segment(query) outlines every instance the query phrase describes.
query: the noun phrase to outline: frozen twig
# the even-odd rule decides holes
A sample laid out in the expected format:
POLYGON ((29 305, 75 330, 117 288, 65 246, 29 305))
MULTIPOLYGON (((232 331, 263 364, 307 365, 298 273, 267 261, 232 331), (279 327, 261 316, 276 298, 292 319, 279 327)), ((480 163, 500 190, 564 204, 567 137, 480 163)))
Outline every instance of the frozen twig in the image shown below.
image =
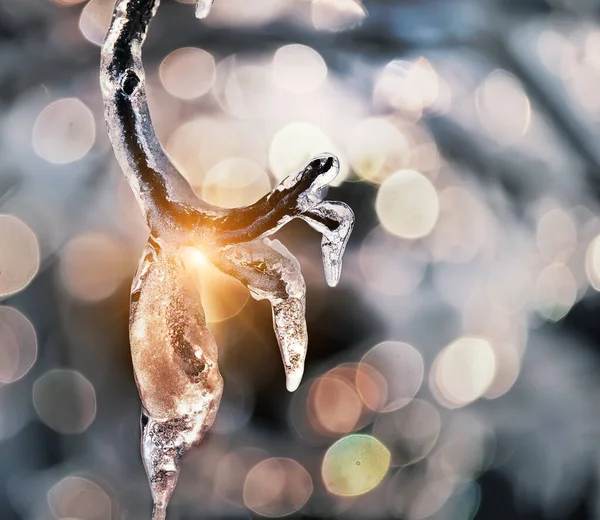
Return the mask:
MULTIPOLYGON (((198 248, 214 266, 244 283, 256 299, 268 299, 272 305, 274 327, 284 363, 288 391, 296 390, 302 378, 307 342, 305 315, 305 285, 298 262, 281 243, 265 238, 294 218, 302 218, 322 234, 323 261, 328 284, 334 286, 339 282, 342 256, 353 226, 354 216, 350 208, 341 202, 324 201, 327 187, 339 172, 338 159, 329 154, 321 154, 253 205, 241 208, 226 209, 213 206, 200 199, 163 150, 154 131, 148 108, 141 52, 149 24, 159 6, 159 0, 117 0, 109 30, 102 48, 101 82, 108 133, 116 155, 150 230, 150 238, 141 259, 131 292, 130 339, 135 376, 143 406, 142 421, 142 453, 154 501, 153 520, 165 519, 167 505, 176 485, 181 456, 199 442, 214 420, 224 387, 218 368, 216 343, 207 327, 199 294, 190 280, 193 274, 182 253, 188 247, 198 248)), ((213 0, 198 0, 196 15, 202 17, 208 14, 213 0)))

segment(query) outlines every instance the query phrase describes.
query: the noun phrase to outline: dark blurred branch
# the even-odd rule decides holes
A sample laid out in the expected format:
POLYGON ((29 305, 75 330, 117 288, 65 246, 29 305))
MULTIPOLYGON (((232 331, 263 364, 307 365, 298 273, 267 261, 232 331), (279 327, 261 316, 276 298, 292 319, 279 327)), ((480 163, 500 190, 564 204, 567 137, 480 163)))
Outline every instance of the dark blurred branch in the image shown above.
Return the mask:
POLYGON ((541 163, 513 150, 510 155, 500 151, 490 144, 486 144, 485 140, 471 132, 451 119, 442 116, 426 119, 425 121, 443 155, 450 161, 464 166, 482 181, 489 184, 496 184, 501 186, 517 213, 531 201, 541 195, 540 191, 541 187, 535 180, 539 177, 532 173, 544 167, 541 163))
MULTIPOLYGON (((369 16, 363 25, 349 32, 336 33, 318 32, 286 20, 259 27, 235 27, 235 38, 230 38, 232 28, 203 26, 200 32, 196 18, 183 15, 190 7, 173 2, 167 3, 161 8, 161 15, 155 24, 153 32, 143 50, 148 60, 157 61, 176 48, 188 45, 198 45, 219 55, 241 52, 259 53, 290 42, 307 44, 323 54, 332 68, 341 67, 339 49, 352 56, 362 55, 384 61, 411 48, 427 48, 446 47, 462 41, 471 30, 463 27, 459 33, 444 19, 449 7, 437 7, 429 1, 417 7, 401 3, 386 4, 382 1, 371 1, 369 5, 369 16), (419 31, 414 30, 416 18, 420 19, 419 31), (174 26, 178 27, 177 31, 168 30, 174 26)), ((73 17, 60 19, 65 33, 73 35, 67 42, 56 38, 56 17, 40 17, 39 26, 0 40, 0 99, 9 104, 16 96, 41 84, 63 84, 65 76, 84 75, 97 65, 97 48, 82 37, 77 28, 78 12, 72 9, 73 17), (52 53, 46 52, 49 47, 53 49, 52 53)), ((30 10, 35 13, 35 4, 30 10)))
POLYGON ((514 48, 507 41, 505 35, 496 34, 487 42, 490 53, 495 56, 498 62, 505 68, 517 76, 530 96, 535 102, 549 117, 558 131, 570 145, 583 159, 587 164, 587 171, 589 179, 595 188, 596 194, 600 194, 600 148, 595 137, 589 132, 575 115, 569 103, 544 76, 536 72, 536 67, 526 61, 526 57, 516 52, 514 48))

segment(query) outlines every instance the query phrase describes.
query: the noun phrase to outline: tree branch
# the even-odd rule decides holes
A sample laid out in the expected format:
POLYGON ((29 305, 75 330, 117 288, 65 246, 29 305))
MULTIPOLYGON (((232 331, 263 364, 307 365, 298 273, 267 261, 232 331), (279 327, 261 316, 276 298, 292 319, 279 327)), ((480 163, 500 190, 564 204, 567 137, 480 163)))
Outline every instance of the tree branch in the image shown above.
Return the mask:
MULTIPOLYGON (((252 240, 274 232, 291 219, 305 214, 309 218, 313 207, 323 199, 322 192, 339 172, 339 163, 333 155, 323 154, 312 161, 300 172, 288 178, 269 194, 251 206, 230 210, 212 206, 195 195, 190 185, 172 163, 160 144, 152 126, 147 100, 141 52, 149 24, 159 5, 159 0, 120 0, 116 6, 108 33, 102 48, 101 67, 101 84, 105 107, 105 115, 109 136, 119 163, 135 195, 139 206, 153 234, 162 235, 175 228, 181 236, 193 232, 204 236, 206 227, 218 231, 218 238, 209 233, 210 238, 223 246, 252 240)), ((322 215, 316 218, 326 221, 326 227, 332 231, 340 224, 333 217, 322 215)), ((206 12, 206 6, 200 6, 200 12, 206 12)))

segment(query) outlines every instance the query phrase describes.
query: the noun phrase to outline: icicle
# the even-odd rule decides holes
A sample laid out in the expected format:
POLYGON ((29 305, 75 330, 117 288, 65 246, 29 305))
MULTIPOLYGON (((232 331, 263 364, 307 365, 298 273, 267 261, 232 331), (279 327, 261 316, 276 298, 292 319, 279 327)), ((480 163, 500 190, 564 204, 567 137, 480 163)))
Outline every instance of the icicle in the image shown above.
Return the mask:
POLYGON ((350 207, 341 202, 327 201, 317 205, 301 217, 322 234, 322 256, 326 280, 329 286, 334 287, 338 284, 341 275, 342 265, 342 257, 354 225, 354 214, 350 207), (329 227, 333 221, 337 226, 334 230, 329 227))
POLYGON ((264 239, 237 245, 211 256, 207 259, 220 270, 234 277, 246 285, 256 300, 268 299, 272 305, 274 328, 280 349, 286 375, 286 386, 289 391, 296 390, 302 378, 308 340, 305 316, 305 297, 306 289, 299 262, 280 241, 264 239))
POLYGON ((273 306, 273 322, 284 366, 286 377, 286 387, 289 392, 293 392, 300 386, 304 370, 308 339, 304 315, 305 311, 304 299, 289 298, 273 306))
POLYGON ((283 362, 286 376, 286 387, 289 392, 294 392, 300 384, 303 375, 308 342, 308 337, 305 316, 305 283, 301 273, 300 265, 296 258, 277 240, 263 239, 264 245, 281 255, 280 265, 276 263, 275 272, 279 274, 286 287, 287 298, 279 303, 276 295, 270 299, 273 309, 273 323, 283 362))
POLYGON ((202 19, 207 17, 212 7, 214 0, 197 0, 196 5, 196 9, 195 14, 198 19, 202 19))

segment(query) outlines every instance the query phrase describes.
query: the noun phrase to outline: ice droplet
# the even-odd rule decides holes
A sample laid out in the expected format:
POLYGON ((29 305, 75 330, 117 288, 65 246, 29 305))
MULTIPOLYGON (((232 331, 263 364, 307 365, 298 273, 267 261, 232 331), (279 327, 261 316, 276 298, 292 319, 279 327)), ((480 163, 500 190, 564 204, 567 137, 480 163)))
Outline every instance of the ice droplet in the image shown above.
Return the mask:
POLYGON ((202 19, 207 17, 212 7, 214 0, 197 0, 195 14, 198 19, 202 19))

